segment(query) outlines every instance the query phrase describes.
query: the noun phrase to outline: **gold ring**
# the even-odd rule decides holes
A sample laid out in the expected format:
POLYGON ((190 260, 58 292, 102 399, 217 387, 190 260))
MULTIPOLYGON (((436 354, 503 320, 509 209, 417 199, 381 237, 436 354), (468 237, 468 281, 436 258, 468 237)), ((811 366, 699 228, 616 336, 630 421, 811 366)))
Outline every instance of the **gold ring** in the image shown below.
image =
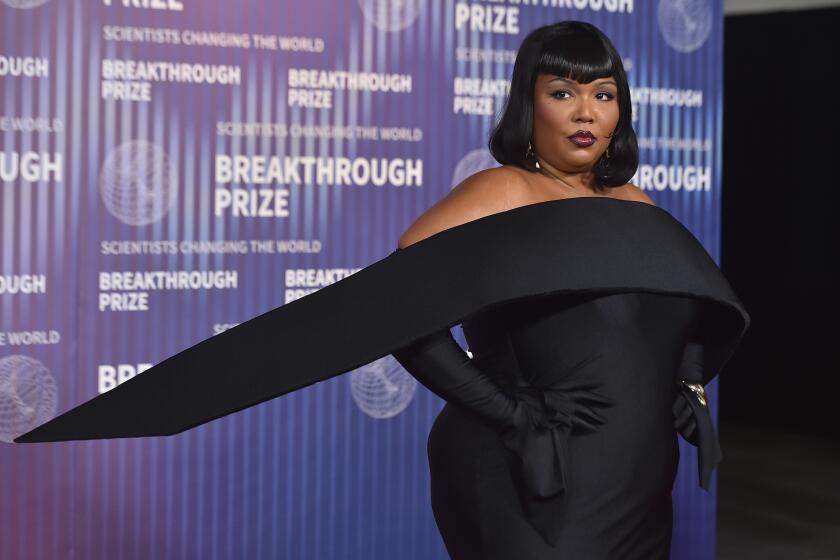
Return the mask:
POLYGON ((682 382, 697 395, 699 402, 700 400, 701 405, 708 408, 707 402, 706 395, 703 385, 694 383, 689 383, 684 380, 682 382))

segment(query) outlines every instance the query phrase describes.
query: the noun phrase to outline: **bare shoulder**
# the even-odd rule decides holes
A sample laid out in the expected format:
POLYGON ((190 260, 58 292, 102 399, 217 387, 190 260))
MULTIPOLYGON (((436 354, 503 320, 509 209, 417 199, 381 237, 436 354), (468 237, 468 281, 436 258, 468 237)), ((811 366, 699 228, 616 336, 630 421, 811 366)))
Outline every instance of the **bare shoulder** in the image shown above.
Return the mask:
POLYGON ((618 188, 620 191, 620 197, 626 200, 645 202, 654 206, 657 206, 652 199, 639 187, 630 183, 628 183, 618 188))
POLYGON ((449 193, 420 215, 399 238, 398 247, 403 248, 445 230, 489 215, 507 210, 517 205, 517 201, 523 188, 521 175, 507 166, 502 166, 483 170, 468 177, 451 189, 449 193))

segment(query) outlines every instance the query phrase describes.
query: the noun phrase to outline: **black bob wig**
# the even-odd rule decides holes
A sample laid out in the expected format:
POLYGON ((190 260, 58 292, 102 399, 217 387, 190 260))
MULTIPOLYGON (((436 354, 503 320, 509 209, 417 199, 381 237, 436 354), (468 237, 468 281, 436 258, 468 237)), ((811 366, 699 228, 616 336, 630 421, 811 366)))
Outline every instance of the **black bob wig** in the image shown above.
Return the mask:
POLYGON ((639 163, 638 146, 635 132, 632 127, 632 110, 629 87, 621 58, 610 39, 594 25, 581 21, 562 21, 535 29, 525 37, 515 59, 510 90, 501 118, 490 135, 489 149, 494 158, 503 165, 510 164, 534 172, 538 171, 533 156, 525 156, 533 131, 534 107, 534 89, 538 73, 548 73, 586 83, 599 78, 612 77, 616 80, 618 92, 619 119, 609 147, 609 158, 600 157, 593 167, 595 191, 603 191, 605 187, 614 187, 626 184, 635 173, 639 163))

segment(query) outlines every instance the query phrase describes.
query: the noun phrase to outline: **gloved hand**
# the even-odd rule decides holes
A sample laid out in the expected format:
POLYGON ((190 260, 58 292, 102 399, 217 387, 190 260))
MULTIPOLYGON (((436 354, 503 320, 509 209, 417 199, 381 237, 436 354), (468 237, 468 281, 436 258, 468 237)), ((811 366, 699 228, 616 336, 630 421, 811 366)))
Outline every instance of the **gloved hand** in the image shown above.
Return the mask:
MULTIPOLYGON (((703 361, 703 348, 697 341, 691 340, 685 346, 676 382, 678 389, 672 409, 674 420, 674 427, 687 442, 696 447, 699 445, 699 440, 697 424, 697 414, 704 414, 709 415, 708 402, 702 383, 704 362, 703 361)), ((710 418, 702 418, 704 422, 710 423, 710 418)))
MULTIPOLYGON (((504 389, 473 363, 454 338, 449 328, 444 328, 393 352, 395 359, 414 377, 430 390, 444 400, 458 404, 491 420, 502 433, 509 433, 526 427, 540 429, 548 425, 549 416, 556 412, 548 409, 541 394, 546 390, 534 386, 516 387, 510 390, 504 389)), ((606 406, 610 403, 593 392, 580 391, 575 393, 574 412, 570 418, 574 431, 583 433, 595 431, 597 425, 604 423, 604 417, 593 408, 602 405, 606 406)))
POLYGON ((684 348, 676 378, 677 390, 672 410, 674 418, 674 427, 688 443, 697 448, 699 482, 702 489, 709 490, 711 482, 711 473, 721 461, 723 456, 713 423, 704 386, 704 380, 708 379, 704 369, 704 350, 700 337, 702 330, 698 327, 697 331, 690 337, 684 348))
MULTIPOLYGON (((697 419, 694 410, 687 399, 694 399, 701 406, 705 406, 691 389, 685 390, 680 387, 680 391, 678 392, 672 409, 674 417, 674 426, 677 431, 687 442, 696 447, 698 446, 698 442, 697 419)), ((677 382, 682 386, 682 382, 677 382)))

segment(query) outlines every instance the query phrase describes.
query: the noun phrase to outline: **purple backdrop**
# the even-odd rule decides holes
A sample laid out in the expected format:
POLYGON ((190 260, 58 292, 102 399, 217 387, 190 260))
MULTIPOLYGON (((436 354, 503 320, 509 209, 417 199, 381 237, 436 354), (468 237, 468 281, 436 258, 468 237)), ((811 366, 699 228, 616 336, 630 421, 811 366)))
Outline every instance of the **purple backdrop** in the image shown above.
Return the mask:
MULTIPOLYGON (((494 165, 485 142, 504 101, 518 44, 532 28, 564 19, 590 20, 611 37, 626 61, 641 152, 641 168, 632 180, 692 230, 716 257, 719 243, 722 9, 721 0, 585 0, 532 6, 516 1, 382 0, 286 2, 202 0, 0 0, 0 446, 0 559, 137 558, 431 559, 447 557, 430 510, 426 447, 427 433, 443 402, 419 385, 390 358, 171 437, 14 445, 12 439, 198 341, 352 273, 393 251, 399 234, 416 216, 469 174, 494 165)), ((713 559, 715 496, 698 488, 695 450, 681 440, 682 461, 675 491, 674 559, 713 559)), ((708 389, 716 418, 716 381, 708 389)))

